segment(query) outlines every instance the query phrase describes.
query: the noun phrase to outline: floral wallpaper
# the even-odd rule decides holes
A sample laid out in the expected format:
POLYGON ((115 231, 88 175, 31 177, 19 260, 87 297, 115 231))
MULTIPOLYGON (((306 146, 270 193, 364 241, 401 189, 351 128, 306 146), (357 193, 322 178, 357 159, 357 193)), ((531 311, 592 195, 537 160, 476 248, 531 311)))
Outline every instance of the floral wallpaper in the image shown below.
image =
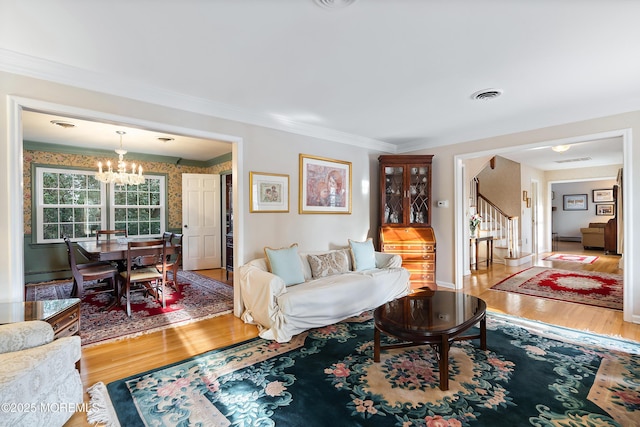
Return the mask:
MULTIPOLYGON (((137 163, 141 165, 146 173, 167 173, 167 183, 168 225, 170 229, 181 228, 182 220, 182 173, 219 173, 232 170, 232 163, 229 161, 208 167, 202 167, 178 165, 167 163, 142 161, 137 163)), ((24 200, 23 204, 24 222, 24 234, 31 234, 32 218, 32 183, 31 164, 46 165, 62 165, 68 167, 74 167, 96 169, 98 161, 104 161, 103 157, 73 154, 55 153, 40 151, 23 150, 23 159, 24 200)))

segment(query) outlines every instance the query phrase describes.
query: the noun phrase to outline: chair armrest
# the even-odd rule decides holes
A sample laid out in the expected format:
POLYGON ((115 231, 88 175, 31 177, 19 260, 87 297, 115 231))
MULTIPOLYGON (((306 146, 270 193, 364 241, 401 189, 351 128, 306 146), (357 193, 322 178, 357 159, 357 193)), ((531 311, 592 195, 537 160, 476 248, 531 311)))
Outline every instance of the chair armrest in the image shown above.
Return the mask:
POLYGON ((242 316, 242 320, 248 323, 258 324, 268 328, 271 324, 272 317, 277 311, 277 298, 288 291, 283 279, 271 273, 252 265, 245 265, 239 268, 240 285, 242 298, 245 307, 245 311, 242 316))
POLYGON ((402 267, 402 259, 400 255, 380 252, 375 252, 376 263, 376 267, 382 269, 402 267))
POLYGON ((19 351, 43 345, 53 341, 54 333, 52 326, 45 321, 35 320, 2 325, 0 325, 0 354, 19 351))
POLYGON ((76 362, 81 358, 81 340, 79 336, 61 337, 47 344, 20 351, 0 354, 0 402, 15 400, 17 396, 23 398, 23 401, 28 401, 27 396, 36 392, 32 387, 57 381, 67 372, 71 372, 76 369, 76 362))

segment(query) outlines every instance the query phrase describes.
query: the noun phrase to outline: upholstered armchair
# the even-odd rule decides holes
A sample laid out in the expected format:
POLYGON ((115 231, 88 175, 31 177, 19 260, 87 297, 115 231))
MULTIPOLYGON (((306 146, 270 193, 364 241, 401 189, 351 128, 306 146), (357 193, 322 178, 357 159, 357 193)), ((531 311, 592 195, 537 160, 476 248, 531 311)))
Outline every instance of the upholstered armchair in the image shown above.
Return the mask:
POLYGON ((605 248, 605 229, 606 223, 590 223, 588 227, 580 229, 582 236, 582 244, 585 249, 590 247, 597 248, 605 248))
POLYGON ((54 333, 51 325, 43 321, 27 321, 0 326, 0 405, 2 409, 0 424, 10 426, 62 426, 73 414, 76 407, 83 402, 83 390, 79 372, 76 368, 76 362, 80 360, 81 352, 80 337, 76 336, 53 339, 54 333))

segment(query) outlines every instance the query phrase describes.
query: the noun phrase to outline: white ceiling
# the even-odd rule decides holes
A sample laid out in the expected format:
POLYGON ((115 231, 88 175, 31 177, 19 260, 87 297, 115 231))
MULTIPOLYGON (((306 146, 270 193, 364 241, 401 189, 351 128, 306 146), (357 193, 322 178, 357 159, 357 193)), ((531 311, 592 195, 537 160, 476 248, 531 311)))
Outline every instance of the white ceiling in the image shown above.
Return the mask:
MULTIPOLYGON (((81 2, 74 0, 0 0, 0 69, 144 100, 152 98, 160 103, 267 126, 291 128, 380 147, 399 153, 631 111, 640 109, 639 1, 625 0, 359 0, 348 7, 333 10, 319 7, 314 0, 192 0, 81 2), (505 93, 499 98, 481 101, 471 99, 471 94, 485 88, 499 88, 505 93)), ((201 153, 189 154, 189 147, 204 144, 213 151, 214 142, 189 140, 159 147, 156 132, 147 139, 131 130, 123 140, 128 151, 139 151, 135 141, 144 139, 144 146, 157 150, 179 146, 182 157, 202 159, 201 153)), ((24 138, 45 141, 61 130, 25 121, 24 138)), ((93 140, 111 149, 119 142, 113 125, 93 140)), ((592 147, 609 146, 601 140, 592 147)), ((70 131, 82 134, 81 126, 70 131)))

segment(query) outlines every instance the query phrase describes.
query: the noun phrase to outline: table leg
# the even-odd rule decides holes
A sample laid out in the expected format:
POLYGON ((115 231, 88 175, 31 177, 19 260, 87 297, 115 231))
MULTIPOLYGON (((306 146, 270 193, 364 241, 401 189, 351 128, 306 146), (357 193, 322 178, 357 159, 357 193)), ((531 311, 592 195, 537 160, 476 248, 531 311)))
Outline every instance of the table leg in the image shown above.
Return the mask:
POLYGON ((479 268, 479 242, 477 238, 475 241, 475 269, 478 270, 479 268))
POLYGON ((482 350, 487 350, 486 337, 486 313, 485 315, 480 322, 480 346, 482 350))
POLYGON ((441 341, 439 352, 439 357, 440 383, 439 388, 443 391, 447 391, 449 387, 448 386, 448 362, 449 342, 448 335, 443 335, 441 341))
POLYGON ((378 328, 374 326, 374 362, 380 362, 380 332, 378 328))

